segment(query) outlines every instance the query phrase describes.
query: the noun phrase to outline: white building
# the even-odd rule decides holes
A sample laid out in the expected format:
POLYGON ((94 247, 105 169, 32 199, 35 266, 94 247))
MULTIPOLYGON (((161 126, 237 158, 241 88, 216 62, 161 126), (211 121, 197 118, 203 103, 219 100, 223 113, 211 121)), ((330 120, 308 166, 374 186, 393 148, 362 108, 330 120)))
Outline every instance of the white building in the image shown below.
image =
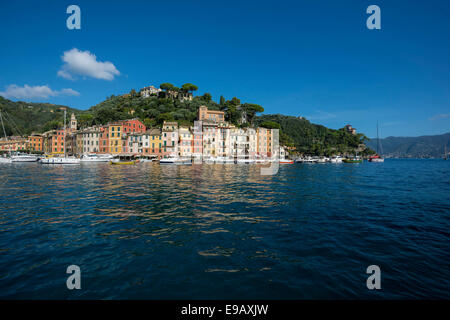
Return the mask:
POLYGON ((151 96, 152 95, 158 95, 162 90, 153 86, 149 86, 141 89, 140 92, 141 97, 147 98, 151 96))
POLYGON ((90 127, 83 130, 82 133, 82 153, 85 154, 96 153, 100 151, 99 149, 100 127, 94 126, 95 127, 90 127))

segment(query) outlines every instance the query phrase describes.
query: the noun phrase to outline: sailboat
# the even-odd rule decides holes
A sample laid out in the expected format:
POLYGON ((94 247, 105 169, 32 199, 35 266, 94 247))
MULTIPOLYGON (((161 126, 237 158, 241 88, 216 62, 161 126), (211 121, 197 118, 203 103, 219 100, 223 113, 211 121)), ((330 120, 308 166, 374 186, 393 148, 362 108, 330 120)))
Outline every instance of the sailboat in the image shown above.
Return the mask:
POLYGON ((43 164, 80 164, 80 159, 73 157, 67 157, 66 154, 66 110, 64 110, 64 137, 63 141, 64 147, 64 157, 51 157, 45 158, 40 161, 43 164))
POLYGON ((378 122, 377 124, 377 153, 373 156, 372 156, 367 160, 370 162, 384 162, 384 160, 379 154, 379 149, 381 149, 380 141, 378 132, 378 122))
MULTIPOLYGON (((0 157, 0 163, 11 163, 11 151, 9 146, 9 158, 5 157, 0 157)), ((0 119, 3 130, 3 131, 5 137, 5 139, 7 139, 6 132, 4 127, 2 115, 0 110, 0 119)))
POLYGON ((446 145, 444 145, 444 160, 448 160, 447 156, 446 145))

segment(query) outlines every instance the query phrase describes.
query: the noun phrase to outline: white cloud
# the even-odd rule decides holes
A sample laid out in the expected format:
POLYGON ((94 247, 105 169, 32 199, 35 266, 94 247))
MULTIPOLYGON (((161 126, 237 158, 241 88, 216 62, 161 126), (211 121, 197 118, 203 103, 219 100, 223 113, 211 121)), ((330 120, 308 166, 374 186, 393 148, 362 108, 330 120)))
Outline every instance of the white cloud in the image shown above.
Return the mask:
POLYGON ((0 95, 6 98, 27 99, 46 98, 58 96, 80 96, 79 92, 69 88, 66 88, 59 91, 51 89, 48 85, 38 86, 30 86, 26 84, 22 87, 21 87, 14 84, 7 86, 5 91, 0 91, 0 95))
POLYGON ((64 52, 62 59, 65 63, 58 72, 58 76, 71 80, 75 80, 77 76, 83 76, 106 80, 113 80, 115 76, 121 75, 112 62, 107 61, 105 62, 97 61, 97 57, 89 51, 81 51, 76 48, 72 49, 64 52))

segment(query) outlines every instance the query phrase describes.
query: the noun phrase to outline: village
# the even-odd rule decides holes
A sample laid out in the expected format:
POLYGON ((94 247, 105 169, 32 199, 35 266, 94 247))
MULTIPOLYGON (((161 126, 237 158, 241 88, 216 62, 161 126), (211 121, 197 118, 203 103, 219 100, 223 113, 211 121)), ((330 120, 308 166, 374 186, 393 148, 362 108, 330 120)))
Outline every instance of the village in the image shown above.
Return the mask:
POLYGON ((284 159, 287 154, 286 148, 278 145, 278 130, 260 127, 254 128, 239 128, 225 121, 224 111, 209 110, 206 106, 200 106, 198 110, 198 119, 193 126, 179 126, 177 122, 164 121, 162 128, 147 128, 141 120, 137 118, 128 119, 79 129, 76 116, 71 114, 67 127, 38 134, 33 134, 27 137, 9 137, 0 139, 0 151, 4 154, 8 152, 27 152, 54 157, 61 157, 70 156, 78 158, 84 158, 95 155, 117 157, 139 157, 156 160, 171 158, 200 159, 207 161, 224 161, 234 159, 239 159, 243 161, 269 160, 278 157, 284 159))

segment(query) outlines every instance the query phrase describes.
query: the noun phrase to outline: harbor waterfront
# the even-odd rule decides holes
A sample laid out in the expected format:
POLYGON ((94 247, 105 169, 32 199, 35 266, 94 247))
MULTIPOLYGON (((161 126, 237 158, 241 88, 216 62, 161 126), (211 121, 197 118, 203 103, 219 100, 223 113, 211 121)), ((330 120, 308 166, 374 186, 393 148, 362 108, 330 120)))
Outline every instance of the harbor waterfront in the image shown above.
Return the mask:
POLYGON ((239 165, 195 164, 188 166, 160 165, 154 162, 146 162, 133 166, 112 166, 108 162, 82 163, 76 166, 44 166, 36 162, 11 163, 0 166, 0 298, 37 299, 261 299, 390 299, 449 298, 450 276, 450 197, 449 162, 442 160, 420 160, 386 159, 384 163, 337 163, 281 165, 277 174, 269 176, 260 175, 260 164, 239 165), (81 290, 68 290, 66 268, 73 264, 81 267, 81 290), (381 290, 368 290, 366 268, 377 264, 381 269, 381 290))

